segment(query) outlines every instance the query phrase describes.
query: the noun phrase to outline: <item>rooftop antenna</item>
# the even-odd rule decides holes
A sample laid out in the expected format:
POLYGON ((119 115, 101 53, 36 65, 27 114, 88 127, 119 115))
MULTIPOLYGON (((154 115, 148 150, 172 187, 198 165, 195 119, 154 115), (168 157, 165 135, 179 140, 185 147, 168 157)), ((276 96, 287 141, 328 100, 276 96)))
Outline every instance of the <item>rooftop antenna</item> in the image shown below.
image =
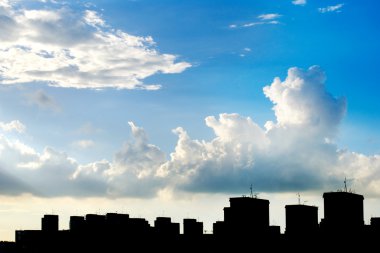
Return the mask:
POLYGON ((347 180, 345 176, 344 183, 344 191, 347 192, 347 180))
POLYGON ((347 183, 354 180, 354 178, 349 178, 348 180, 345 176, 344 183, 344 192, 348 192, 352 193, 354 191, 350 188, 349 190, 347 187, 347 183))

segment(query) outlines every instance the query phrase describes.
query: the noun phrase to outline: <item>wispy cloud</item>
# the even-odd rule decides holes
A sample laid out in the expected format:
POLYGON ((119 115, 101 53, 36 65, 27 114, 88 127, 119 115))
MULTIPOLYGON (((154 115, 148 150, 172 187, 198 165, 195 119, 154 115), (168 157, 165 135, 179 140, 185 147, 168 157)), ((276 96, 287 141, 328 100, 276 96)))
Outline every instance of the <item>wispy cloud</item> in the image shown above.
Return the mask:
POLYGON ((258 16, 259 19, 264 20, 271 20, 276 19, 282 16, 276 13, 270 13, 268 14, 263 14, 258 16))
POLYGON ((0 24, 0 84, 13 84, 42 82, 51 86, 62 87, 99 89, 106 88, 155 90, 160 88, 160 84, 145 84, 144 79, 158 73, 179 73, 190 67, 190 63, 183 61, 178 61, 177 55, 160 53, 152 37, 148 36, 144 37, 131 35, 124 31, 109 27, 106 22, 99 13, 93 10, 86 10, 82 12, 71 8, 68 3, 62 4, 49 3, 49 8, 42 3, 40 8, 30 9, 21 6, 22 2, 15 5, 10 1, 0 1, 0 8, 1 15, 0 24))
POLYGON ((247 27, 251 27, 259 25, 265 24, 265 22, 249 22, 251 23, 246 23, 240 26, 246 28, 247 27))
POLYGON ((306 5, 307 1, 305 0, 293 0, 292 3, 292 4, 297 5, 306 5))
POLYGON ((246 55, 247 54, 251 52, 252 51, 251 48, 245 47, 247 48, 243 48, 242 52, 243 50, 243 52, 238 55, 241 57, 245 57, 246 55))
POLYGON ((230 29, 245 28, 254 27, 254 26, 270 24, 278 24, 280 23, 277 19, 281 17, 281 15, 276 13, 270 13, 268 14, 262 14, 258 16, 257 17, 256 21, 240 24, 241 25, 235 24, 230 24, 229 27, 230 29))
POLYGON ((335 12, 339 12, 343 11, 341 10, 344 5, 345 4, 341 3, 333 6, 329 6, 322 8, 318 8, 318 11, 321 13, 335 12))

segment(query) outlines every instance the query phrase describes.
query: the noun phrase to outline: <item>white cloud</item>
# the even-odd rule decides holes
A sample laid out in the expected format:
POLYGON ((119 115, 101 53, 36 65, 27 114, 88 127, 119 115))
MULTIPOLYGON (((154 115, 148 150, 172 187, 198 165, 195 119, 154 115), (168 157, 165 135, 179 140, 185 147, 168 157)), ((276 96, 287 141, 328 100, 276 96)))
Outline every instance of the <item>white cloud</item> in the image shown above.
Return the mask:
POLYGON ((18 120, 14 120, 8 123, 0 122, 0 129, 7 132, 14 131, 21 133, 24 133, 26 129, 25 125, 23 124, 18 120))
POLYGON ((95 28, 100 27, 104 27, 106 25, 104 20, 99 16, 97 12, 89 10, 86 10, 84 16, 84 20, 85 20, 87 24, 94 26, 95 28))
POLYGON ((5 8, 10 8, 11 6, 9 2, 9 0, 0 0, 0 7, 5 8))
POLYGON ((65 6, 54 9, 28 9, 12 6, 9 1, 1 1, 0 30, 4 31, 0 35, 0 83, 7 84, 38 82, 46 83, 52 86, 78 88, 93 88, 144 89, 153 90, 161 88, 159 84, 144 84, 143 79, 158 73, 180 73, 192 65, 183 61, 178 63, 176 55, 160 53, 156 48, 154 40, 149 36, 143 37, 131 35, 120 30, 110 28, 98 13, 92 10, 87 10, 82 13, 65 6))
POLYGON ((265 23, 261 22, 250 22, 252 23, 248 23, 241 25, 243 26, 240 26, 245 28, 246 27, 250 27, 263 24, 265 23))
POLYGON ((302 191, 315 190, 321 191, 341 188, 344 177, 354 178, 352 187, 357 191, 367 195, 380 196, 380 155, 369 156, 339 149, 335 143, 338 129, 346 110, 345 98, 337 98, 327 92, 324 83, 326 78, 324 73, 318 66, 313 66, 308 69, 290 68, 285 79, 275 78, 271 84, 263 88, 264 94, 272 101, 276 120, 267 122, 263 128, 251 118, 239 115, 222 113, 218 117, 210 116, 205 118, 205 123, 214 133, 215 137, 210 140, 193 139, 185 129, 179 127, 172 131, 178 136, 177 144, 168 158, 159 147, 150 143, 144 129, 129 121, 132 139, 124 144, 112 161, 102 160, 86 164, 81 164, 63 152, 47 147, 40 153, 29 146, 19 141, 0 136, 0 192, 7 195, 28 192, 42 196, 106 196, 110 197, 131 196, 137 197, 170 196, 179 192, 245 192, 252 182, 256 191, 273 192, 302 191))
POLYGON ((297 5, 306 5, 307 1, 305 0, 293 0, 292 3, 292 4, 297 5))
POLYGON ((333 6, 329 6, 322 8, 318 8, 318 11, 321 13, 336 12, 341 12, 341 10, 344 5, 343 3, 339 4, 333 6))
POLYGON ((39 10, 25 10, 24 13, 25 18, 28 20, 34 21, 51 22, 56 22, 60 20, 61 19, 60 15, 56 12, 55 11, 39 10))
POLYGON ((276 20, 272 20, 266 23, 270 24, 279 24, 280 22, 276 20))
POLYGON ((282 16, 276 13, 270 13, 268 14, 263 14, 258 16, 259 19, 264 20, 271 20, 276 19, 282 16))
POLYGON ((326 77, 322 70, 317 66, 312 66, 308 71, 304 71, 298 68, 290 68, 286 79, 282 83, 279 78, 275 78, 273 82, 270 86, 266 86, 263 90, 265 95, 274 103, 274 109, 278 125, 282 126, 303 125, 317 129, 325 133, 335 130, 345 113, 346 106, 346 102, 344 98, 336 99, 330 94, 326 92, 324 84, 326 77))
POLYGON ((274 104, 276 122, 267 122, 265 130, 249 118, 245 118, 237 114, 221 114, 218 119, 211 117, 206 118, 206 123, 214 132, 216 137, 210 141, 191 139, 186 131, 181 128, 175 130, 178 140, 175 150, 170 156, 170 160, 161 166, 157 174, 173 183, 177 188, 187 191, 216 192, 225 192, 244 191, 252 182, 259 191, 274 191, 333 190, 341 186, 342 179, 346 176, 352 176, 358 178, 357 189, 369 194, 379 194, 376 187, 376 180, 380 180, 380 156, 371 157, 354 154, 348 151, 339 151, 333 141, 336 136, 337 130, 346 110, 345 98, 336 98, 327 92, 324 87, 325 75, 318 66, 314 66, 305 71, 298 68, 289 69, 287 78, 283 81, 278 78, 274 79, 273 83, 264 88, 264 93, 274 104))

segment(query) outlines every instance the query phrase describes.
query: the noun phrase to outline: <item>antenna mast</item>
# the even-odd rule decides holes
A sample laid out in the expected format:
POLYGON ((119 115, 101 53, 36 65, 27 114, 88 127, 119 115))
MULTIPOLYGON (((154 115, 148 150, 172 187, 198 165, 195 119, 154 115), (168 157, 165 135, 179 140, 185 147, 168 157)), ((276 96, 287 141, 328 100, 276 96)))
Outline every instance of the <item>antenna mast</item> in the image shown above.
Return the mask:
POLYGON ((345 176, 344 183, 344 191, 347 192, 347 180, 345 176))
POLYGON ((301 204, 300 193, 299 192, 297 193, 298 199, 298 204, 300 205, 301 204))
POLYGON ((253 198, 253 188, 251 183, 250 188, 250 197, 253 198))

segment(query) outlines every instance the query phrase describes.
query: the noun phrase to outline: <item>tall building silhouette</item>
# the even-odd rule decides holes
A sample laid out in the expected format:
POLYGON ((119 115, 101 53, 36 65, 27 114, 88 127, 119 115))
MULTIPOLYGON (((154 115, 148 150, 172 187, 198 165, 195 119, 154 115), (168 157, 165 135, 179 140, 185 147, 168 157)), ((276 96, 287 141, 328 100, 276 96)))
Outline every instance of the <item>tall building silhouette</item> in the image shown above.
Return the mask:
POLYGON ((59 216, 57 215, 44 215, 44 217, 42 217, 41 222, 42 231, 51 232, 60 230, 59 229, 59 216))
POLYGON ((364 226, 364 210, 363 205, 364 197, 361 195, 349 192, 343 191, 345 192, 339 191, 341 192, 328 192, 323 194, 324 202, 324 217, 321 222, 321 227, 324 232, 328 231, 332 233, 347 234, 356 234, 361 232, 364 226))
POLYGON ((285 235, 293 237, 293 236, 300 237, 298 236, 307 237, 314 236, 318 231, 319 226, 318 221, 318 207, 306 205, 298 204, 296 205, 286 205, 285 208, 286 222, 285 235))
POLYGON ((224 207, 224 222, 218 222, 214 223, 214 233, 221 236, 242 237, 246 237, 256 235, 266 236, 269 231, 269 201, 264 199, 255 198, 249 197, 237 197, 233 198, 230 198, 230 207, 224 207))

